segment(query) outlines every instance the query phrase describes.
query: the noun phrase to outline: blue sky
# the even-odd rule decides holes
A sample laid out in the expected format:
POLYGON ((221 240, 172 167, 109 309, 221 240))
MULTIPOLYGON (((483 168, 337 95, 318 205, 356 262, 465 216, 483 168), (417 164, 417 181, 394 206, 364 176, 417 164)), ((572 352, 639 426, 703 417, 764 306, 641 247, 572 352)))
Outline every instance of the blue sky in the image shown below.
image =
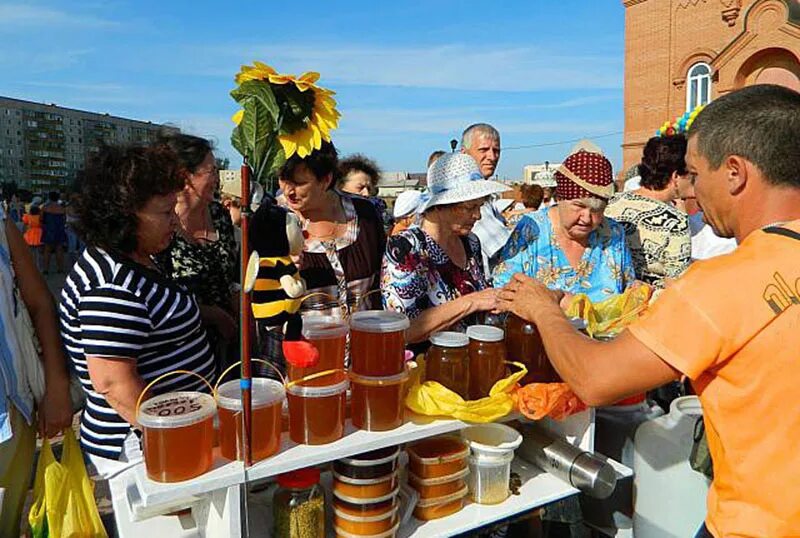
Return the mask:
MULTIPOLYGON (((359 151, 375 158, 385 170, 421 171, 430 151, 446 148, 466 125, 482 120, 493 124, 501 131, 504 150, 498 172, 503 177, 521 177, 523 164, 562 159, 572 144, 520 149, 514 148, 619 132, 623 129, 624 8, 619 0, 538 0, 482 2, 440 2, 415 0, 391 3, 374 1, 238 2, 166 0, 0 1, 0 95, 173 124, 187 131, 214 139, 220 154, 239 164, 240 158, 230 145, 230 116, 237 108, 228 94, 240 65, 258 59, 291 74, 313 69, 323 74, 319 84, 335 90, 343 118, 333 139, 344 155, 359 151)), ((621 133, 596 140, 617 166, 621 162, 621 133)))

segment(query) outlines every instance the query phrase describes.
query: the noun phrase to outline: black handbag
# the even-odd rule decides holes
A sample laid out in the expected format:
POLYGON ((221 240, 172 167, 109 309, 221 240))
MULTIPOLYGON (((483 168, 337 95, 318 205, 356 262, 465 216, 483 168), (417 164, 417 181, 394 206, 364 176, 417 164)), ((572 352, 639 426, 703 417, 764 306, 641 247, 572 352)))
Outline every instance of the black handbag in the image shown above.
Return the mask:
POLYGON ((708 445, 706 432, 703 417, 699 417, 696 419, 693 436, 693 443, 689 458, 689 462, 692 469, 713 480, 713 464, 708 445))

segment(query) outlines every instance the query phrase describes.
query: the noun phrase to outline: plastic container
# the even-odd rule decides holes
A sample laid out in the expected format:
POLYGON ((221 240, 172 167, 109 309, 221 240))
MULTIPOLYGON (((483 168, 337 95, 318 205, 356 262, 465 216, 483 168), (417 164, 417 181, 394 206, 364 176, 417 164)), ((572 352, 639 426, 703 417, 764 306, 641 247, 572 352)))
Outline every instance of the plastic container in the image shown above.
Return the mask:
POLYGON ((451 495, 431 499, 419 500, 414 510, 414 516, 421 521, 428 521, 449 516, 459 511, 463 508, 466 496, 468 495, 468 488, 464 487, 462 490, 451 495))
POLYGON ((384 513, 370 516, 357 516, 338 509, 334 507, 334 525, 337 533, 343 532, 350 535, 361 536, 372 536, 381 534, 391 530, 398 525, 398 506, 395 505, 384 513))
POLYGON ((435 381, 466 399, 469 399, 469 354, 468 350, 469 338, 463 333, 445 331, 431 335, 430 340, 431 346, 426 353, 425 362, 425 381, 435 381))
POLYGON ((477 457, 473 456, 469 458, 469 487, 471 498, 474 502, 481 504, 497 504, 506 500, 510 494, 509 485, 511 463, 514 457, 514 453, 508 453, 502 456, 494 457, 477 457))
POLYGON ((513 452, 521 444, 523 439, 522 434, 513 428, 503 424, 488 423, 469 427, 461 431, 461 436, 469 445, 472 455, 479 457, 501 457, 513 452))
POLYGON ((335 499, 351 505, 374 505, 384 503, 388 501, 392 501, 396 499, 399 490, 399 486, 392 491, 386 494, 377 497, 369 498, 352 497, 352 496, 345 495, 334 490, 333 494, 335 499))
POLYGON ((397 468, 400 451, 399 446, 385 448, 338 460, 334 462, 334 471, 340 475, 356 479, 372 479, 382 477, 393 473, 397 468))
POLYGON ((390 538, 395 536, 399 527, 399 523, 395 523, 395 525, 391 528, 382 532, 376 534, 364 535, 366 534, 352 533, 348 532, 341 528, 337 527, 334 528, 337 538, 390 538))
POLYGON ((384 496, 396 490, 399 483, 397 470, 387 476, 371 479, 356 479, 341 475, 334 471, 334 475, 333 490, 347 497, 365 499, 372 499, 384 496))
MULTIPOLYGON (((282 384, 275 380, 255 377, 252 381, 252 433, 251 448, 253 460, 258 461, 274 454, 279 450, 281 433, 281 411, 285 396, 285 390, 282 384)), ((241 390, 239 380, 225 382, 217 389, 217 403, 219 419, 219 443, 221 455, 228 460, 244 460, 241 416, 242 410, 241 390)))
MULTIPOLYGON (((291 364, 287 364, 287 374, 289 381, 295 381, 316 373, 331 370, 343 370, 345 366, 345 356, 346 340, 349 329, 346 321, 330 316, 307 315, 303 317, 303 327, 302 331, 303 337, 315 346, 319 352, 319 361, 315 366, 304 368, 293 367, 291 364)), ((331 383, 329 376, 325 376, 300 383, 305 386, 325 386, 331 383)))
POLYGON ((377 518, 384 517, 389 513, 396 513, 399 508, 399 504, 396 496, 385 498, 381 501, 370 500, 369 502, 361 501, 353 503, 345 501, 334 496, 332 503, 335 511, 347 516, 362 518, 377 518))
POLYGON ((349 382, 345 377, 335 384, 317 387, 309 387, 297 385, 289 385, 287 389, 287 396, 289 412, 289 430, 291 440, 299 444, 319 445, 333 442, 341 438, 344 433, 346 398, 346 392, 349 382))
POLYGON ((561 381, 559 377, 548 358, 539 332, 535 325, 513 314, 509 314, 506 321, 505 341, 509 359, 524 364, 529 371, 520 382, 521 386, 536 382, 548 383, 561 381))
POLYGON ((279 487, 276 491, 273 498, 273 535, 288 538, 325 538, 325 503, 324 494, 319 484, 320 473, 318 469, 310 468, 279 475, 277 479, 279 487))
POLYGON ((463 440, 454 436, 443 436, 429 438, 413 443, 406 448, 409 456, 409 470, 419 478, 428 479, 452 475, 466 468, 469 454, 469 448, 463 440))
POLYGON ((435 498, 447 496, 455 493, 463 489, 466 485, 465 479, 470 473, 470 469, 466 468, 451 475, 435 478, 424 479, 418 477, 412 473, 408 473, 408 484, 419 493, 420 498, 425 499, 435 498))
POLYGON ((357 375, 377 377, 398 375, 404 371, 405 357, 404 351, 405 341, 405 332, 410 325, 408 318, 401 313, 390 311, 361 311, 353 314, 350 319, 351 339, 350 343, 351 371, 357 375))
POLYGON ((356 428, 371 431, 385 431, 395 429, 403 424, 405 404, 404 406, 404 398, 406 383, 409 377, 409 373, 405 371, 399 375, 384 377, 370 377, 351 374, 351 421, 356 428))
POLYGON ((476 325, 468 328, 466 333, 469 339, 469 388, 468 395, 470 400, 477 400, 489 396, 491 388, 499 381, 505 377, 507 356, 503 329, 487 325, 476 325))
POLYGON ((211 468, 214 437, 213 418, 216 411, 216 402, 211 395, 198 392, 185 391, 165 394, 153 397, 141 404, 138 411, 137 420, 143 429, 143 443, 145 466, 149 479, 160 482, 176 482, 191 479, 203 474, 211 468))
POLYGON ((669 414, 641 424, 635 434, 633 460, 635 500, 634 505, 633 530, 635 535, 654 538, 673 536, 691 536, 702 523, 706 515, 706 498, 709 486, 708 479, 691 468, 689 462, 696 422, 704 416, 701 405, 697 396, 686 396, 672 401, 669 414))

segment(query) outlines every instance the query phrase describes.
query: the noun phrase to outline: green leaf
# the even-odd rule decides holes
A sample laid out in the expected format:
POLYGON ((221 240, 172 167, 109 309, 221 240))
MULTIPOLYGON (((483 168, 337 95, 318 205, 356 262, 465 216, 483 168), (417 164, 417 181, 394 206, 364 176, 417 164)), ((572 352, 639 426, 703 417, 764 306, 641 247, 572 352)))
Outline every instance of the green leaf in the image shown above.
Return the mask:
POLYGON ((276 125, 280 109, 274 93, 270 84, 264 81, 248 81, 243 83, 237 88, 231 91, 231 96, 238 102, 243 105, 251 99, 258 99, 263 105, 272 115, 275 119, 276 125))

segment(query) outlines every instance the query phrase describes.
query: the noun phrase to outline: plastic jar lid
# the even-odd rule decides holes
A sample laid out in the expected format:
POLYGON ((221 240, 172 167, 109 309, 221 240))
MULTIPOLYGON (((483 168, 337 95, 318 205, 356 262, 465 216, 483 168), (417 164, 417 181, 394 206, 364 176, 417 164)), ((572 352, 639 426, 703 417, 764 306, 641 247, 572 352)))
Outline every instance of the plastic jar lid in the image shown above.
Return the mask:
POLYGON ((500 342, 504 340, 504 331, 500 328, 488 325, 475 325, 467 328, 466 334, 469 339, 485 342, 500 342))
POLYGON ((350 504, 375 504, 391 500, 396 497, 400 488, 399 486, 388 494, 374 498, 366 498, 364 499, 351 497, 341 494, 334 490, 333 493, 336 498, 350 504))
POLYGON ((216 402, 211 395, 198 392, 184 391, 163 394, 149 399, 141 404, 137 417, 139 424, 146 428, 175 428, 192 425, 212 417, 216 411, 216 402))
POLYGON ((389 481, 390 481, 398 477, 398 471, 395 470, 391 473, 382 477, 372 478, 353 478, 339 474, 335 471, 332 473, 335 479, 340 482, 357 486, 367 486, 389 481))
POLYGON ((500 456, 513 451, 522 444, 522 435, 515 429, 503 424, 488 423, 465 428, 461 433, 462 438, 468 443, 474 455, 489 456, 500 456))
POLYGON ((469 342, 469 338, 466 334, 457 332, 447 331, 435 333, 429 339, 431 344, 441 347, 454 348, 458 348, 468 346, 469 342))
POLYGON ((372 516, 355 516, 346 512, 342 511, 335 506, 334 507, 334 512, 337 517, 349 521, 357 523, 366 523, 382 521, 394 517, 397 513, 399 508, 395 502, 385 513, 372 516))
POLYGON ((427 499, 420 499, 417 504, 417 507, 424 508, 432 507, 442 505, 462 499, 467 495, 469 490, 466 485, 464 488, 455 493, 446 496, 427 499))
POLYGON ((408 473, 408 477, 409 483, 422 486, 434 486, 444 484, 464 478, 470 474, 469 468, 465 468, 450 475, 440 477, 424 479, 417 476, 411 472, 408 473))
MULTIPOLYGON (((283 385, 279 381, 265 378, 253 378, 251 391, 252 407, 257 408, 266 407, 277 403, 281 403, 285 397, 285 390, 283 385)), ((240 383, 237 379, 223 383, 217 390, 217 402, 219 406, 225 409, 236 411, 242 411, 242 404, 240 383)))
POLYGON ((342 381, 333 385, 321 386, 302 386, 298 384, 288 386, 286 390, 290 395, 308 398, 319 398, 335 396, 344 393, 347 389, 349 385, 349 379, 345 379, 342 381))
POLYGON ((422 465, 433 465, 455 461, 467 458, 470 450, 468 445, 464 441, 457 437, 453 436, 447 436, 443 437, 435 437, 422 440, 408 446, 407 450, 409 457, 420 462, 422 465), (438 447, 435 445, 441 445, 446 443, 450 446, 445 445, 441 453, 437 452, 438 447))
POLYGON ((392 386, 401 384, 408 380, 409 376, 408 370, 396 375, 379 377, 365 376, 360 375, 350 372, 350 380, 355 384, 370 386, 392 386))
POLYGON ((352 315, 350 319, 350 326, 352 330, 374 333, 385 333, 401 331, 408 329, 410 325, 410 321, 404 314, 392 311, 371 310, 357 312, 352 315))
POLYGON ((277 481, 280 486, 286 488, 301 489, 308 488, 320 482, 320 470, 316 468, 305 468, 282 474, 277 476, 277 481))
POLYGON ((346 321, 340 319, 332 316, 326 316, 311 315, 303 317, 302 336, 309 340, 320 339, 329 339, 338 338, 344 336, 350 331, 346 321))
POLYGON ((488 467, 496 467, 508 465, 514 460, 514 452, 510 452, 506 454, 497 456, 483 456, 479 455, 475 456, 470 456, 469 463, 471 466, 475 466, 479 468, 488 467))
POLYGON ((396 446, 365 453, 347 458, 341 458, 338 461, 346 465, 357 467, 366 467, 378 465, 391 462, 397 459, 400 453, 400 447, 396 446), (388 452, 391 448, 395 449, 391 452, 388 452))
POLYGON ((334 509, 351 517, 360 517, 365 518, 382 516, 387 512, 394 510, 399 510, 400 506, 397 496, 380 502, 367 504, 355 504, 344 501, 334 497, 332 504, 334 509))
POLYGON ((387 538, 395 536, 400 524, 399 521, 394 527, 384 532, 378 534, 368 535, 368 536, 349 533, 338 528, 339 527, 334 526, 335 532, 337 537, 342 538, 387 538))

